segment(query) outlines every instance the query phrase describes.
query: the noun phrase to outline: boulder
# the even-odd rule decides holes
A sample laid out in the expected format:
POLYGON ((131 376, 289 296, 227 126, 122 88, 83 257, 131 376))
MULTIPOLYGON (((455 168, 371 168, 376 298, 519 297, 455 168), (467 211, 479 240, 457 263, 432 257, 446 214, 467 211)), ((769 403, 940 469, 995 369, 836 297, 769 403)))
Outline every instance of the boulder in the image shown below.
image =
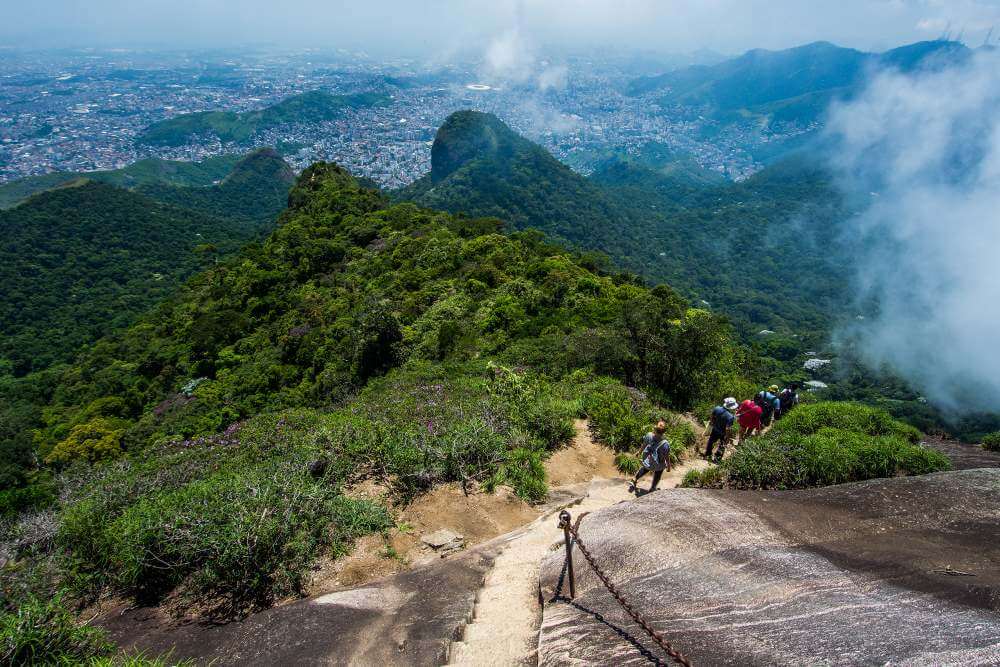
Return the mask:
MULTIPOLYGON (((580 535, 596 560, 630 603, 696 665, 1000 664, 1000 469, 976 469, 923 476, 886 479, 812 490, 761 492, 689 489, 662 491, 588 515, 582 520, 580 535)), ((543 564, 540 585, 545 604, 539 637, 539 665, 600 664, 630 665, 668 659, 602 586, 577 548, 574 554, 577 596, 569 603, 562 550, 553 552, 543 564)))
POLYGON ((432 549, 444 552, 457 550, 464 546, 464 537, 447 529, 442 529, 421 536, 421 541, 432 549))

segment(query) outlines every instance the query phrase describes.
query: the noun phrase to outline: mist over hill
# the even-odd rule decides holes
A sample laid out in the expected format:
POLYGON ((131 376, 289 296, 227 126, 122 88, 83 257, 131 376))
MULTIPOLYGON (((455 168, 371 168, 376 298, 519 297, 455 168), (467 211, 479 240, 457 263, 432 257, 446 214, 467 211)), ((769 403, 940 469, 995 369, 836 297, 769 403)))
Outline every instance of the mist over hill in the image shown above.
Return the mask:
POLYGON ((773 51, 754 49, 737 58, 714 65, 694 66, 653 77, 643 77, 630 82, 627 91, 633 95, 662 93, 658 100, 665 105, 685 104, 707 112, 721 119, 732 120, 747 114, 764 118, 770 123, 792 122, 807 125, 820 119, 832 101, 856 96, 872 73, 887 68, 908 72, 923 68, 936 68, 964 62, 973 52, 959 42, 940 40, 912 44, 880 53, 868 53, 826 42, 817 42, 785 50, 773 51))
POLYGON ((888 363, 938 404, 957 414, 1000 410, 1000 367, 993 347, 1000 333, 1000 271, 995 260, 1000 241, 998 182, 1000 159, 1000 127, 996 111, 1000 96, 1000 56, 994 51, 980 51, 975 57, 949 66, 908 76, 898 72, 884 72, 851 101, 833 107, 830 118, 831 163, 843 192, 864 204, 848 230, 860 240, 852 266, 857 299, 878 304, 872 316, 842 333, 874 364, 888 363))

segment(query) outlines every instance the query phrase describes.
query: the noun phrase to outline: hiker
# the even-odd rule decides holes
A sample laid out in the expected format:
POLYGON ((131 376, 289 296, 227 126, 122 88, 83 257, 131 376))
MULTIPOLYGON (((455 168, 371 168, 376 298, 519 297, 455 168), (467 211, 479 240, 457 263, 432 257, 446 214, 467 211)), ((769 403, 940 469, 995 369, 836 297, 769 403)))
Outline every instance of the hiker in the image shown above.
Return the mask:
POLYGON ((736 414, 740 429, 739 436, 740 443, 748 436, 756 434, 761 429, 761 424, 762 408, 752 400, 748 399, 741 403, 736 414))
POLYGON ((762 410, 761 422, 763 428, 770 425, 775 412, 780 410, 780 402, 777 396, 779 390, 777 385, 772 385, 755 396, 754 401, 762 410))
POLYGON ((799 387, 798 383, 792 382, 777 395, 780 403, 780 408, 775 415, 775 419, 780 419, 793 409, 799 402, 797 391, 799 387))
POLYGON ((655 491, 662 476, 663 470, 670 471, 670 442, 665 438, 666 422, 659 420, 653 430, 644 436, 642 442, 642 448, 639 453, 639 457, 642 461, 641 466, 635 477, 629 484, 629 492, 637 492, 637 484, 639 479, 648 472, 653 471, 652 483, 649 492, 655 491))
POLYGON ((731 428, 735 419, 734 412, 739 408, 735 398, 729 397, 723 400, 723 405, 717 406, 713 409, 710 420, 711 430, 704 455, 706 459, 711 459, 714 446, 718 442, 718 449, 715 456, 716 463, 720 462, 724 455, 726 446, 731 436, 731 428))

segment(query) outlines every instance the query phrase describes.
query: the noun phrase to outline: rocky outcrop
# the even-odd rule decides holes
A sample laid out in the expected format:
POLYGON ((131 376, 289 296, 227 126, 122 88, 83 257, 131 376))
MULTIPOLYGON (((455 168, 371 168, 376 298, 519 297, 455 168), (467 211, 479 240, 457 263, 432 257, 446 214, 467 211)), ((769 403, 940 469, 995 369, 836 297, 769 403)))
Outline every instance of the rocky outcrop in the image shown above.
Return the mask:
POLYGON ((452 639, 470 619, 476 595, 502 544, 494 541, 447 559, 357 588, 349 588, 266 610, 244 620, 217 625, 205 623, 177 624, 160 610, 139 608, 110 614, 100 623, 122 647, 139 649, 155 654, 170 652, 173 659, 194 659, 196 664, 229 665, 439 665, 445 662, 452 639))
MULTIPOLYGON (((662 491, 588 515, 582 522, 581 537, 622 592, 649 620, 697 665, 800 664, 1000 664, 1000 470, 975 469, 927 476, 872 481, 813 490, 786 492, 751 492, 696 490, 662 491)), ((601 585, 576 550, 577 596, 572 603, 560 598, 563 554, 553 551, 542 565, 541 586, 545 604, 538 648, 539 664, 641 664, 666 658, 601 585)))

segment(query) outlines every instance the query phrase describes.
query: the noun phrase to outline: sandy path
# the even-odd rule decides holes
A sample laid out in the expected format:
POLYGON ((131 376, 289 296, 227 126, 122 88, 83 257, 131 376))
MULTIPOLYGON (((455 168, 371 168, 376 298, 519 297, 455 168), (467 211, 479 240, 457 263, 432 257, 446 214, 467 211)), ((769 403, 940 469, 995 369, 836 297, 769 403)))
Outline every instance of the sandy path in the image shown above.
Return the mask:
MULTIPOLYGON (((487 575, 483 586, 478 593, 473 622, 466 626, 461 640, 451 645, 449 665, 532 665, 536 663, 535 654, 541 610, 538 598, 538 577, 541 561, 549 551, 562 545, 562 532, 557 525, 557 512, 553 511, 535 521, 528 530, 512 538, 487 575)), ((571 511, 574 516, 630 500, 633 496, 628 493, 626 479, 600 462, 612 454, 592 440, 583 420, 576 423, 577 435, 573 448, 562 456, 569 461, 594 461, 590 471, 591 480, 587 496, 571 511)), ((692 458, 664 475, 660 487, 665 490, 675 487, 689 469, 707 467, 709 463, 692 458)), ((576 481, 582 470, 574 467, 569 481, 576 481)))

